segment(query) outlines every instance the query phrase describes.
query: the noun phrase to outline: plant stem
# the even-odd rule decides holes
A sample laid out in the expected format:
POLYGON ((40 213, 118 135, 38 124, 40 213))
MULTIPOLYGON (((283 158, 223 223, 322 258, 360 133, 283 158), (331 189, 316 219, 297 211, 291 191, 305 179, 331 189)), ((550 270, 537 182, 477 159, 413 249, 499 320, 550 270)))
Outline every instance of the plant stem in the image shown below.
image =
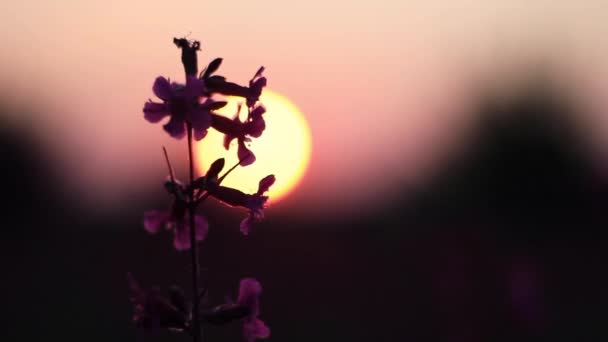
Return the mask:
MULTIPOLYGON (((199 316, 199 302, 198 298, 199 288, 199 263, 197 249, 196 235, 195 218, 196 204, 194 201, 194 191, 192 190, 188 192, 189 200, 189 208, 190 236, 190 245, 192 269, 192 296, 193 300, 192 307, 192 334, 194 342, 200 342, 201 332, 199 316)), ((189 163, 189 183, 192 184, 194 180, 194 166, 192 142, 192 127, 190 123, 187 124, 189 163)))

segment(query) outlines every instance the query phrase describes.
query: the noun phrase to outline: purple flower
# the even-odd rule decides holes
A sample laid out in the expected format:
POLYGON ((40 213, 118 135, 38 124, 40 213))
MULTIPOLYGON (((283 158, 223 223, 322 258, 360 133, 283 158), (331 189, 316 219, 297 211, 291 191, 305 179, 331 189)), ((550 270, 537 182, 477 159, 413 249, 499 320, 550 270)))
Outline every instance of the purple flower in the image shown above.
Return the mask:
POLYGON ((251 229, 253 222, 261 220, 264 216, 263 210, 268 199, 268 196, 263 195, 275 182, 275 175, 270 175, 260 180, 258 190, 255 194, 246 194, 239 190, 223 186, 220 186, 210 192, 210 194, 219 200, 231 206, 237 206, 247 208, 249 211, 249 215, 241 221, 240 228, 241 232, 245 235, 247 235, 251 229))
POLYGON ((131 294, 130 298, 134 308, 133 321, 137 326, 141 327, 145 330, 150 330, 167 329, 177 331, 185 331, 189 329, 188 315, 184 306, 180 306, 175 296, 171 300, 162 296, 158 287, 154 287, 147 290, 142 289, 133 276, 128 272, 127 279, 131 294))
POLYGON ((218 131, 225 134, 224 139, 224 146, 227 151, 232 140, 237 139, 238 143, 238 147, 237 154, 241 162, 240 166, 246 166, 252 164, 256 159, 252 151, 247 148, 246 143, 251 141, 251 137, 257 138, 261 136, 265 128, 265 123, 263 115, 267 110, 262 105, 258 105, 251 110, 245 122, 241 122, 239 118, 240 106, 239 106, 235 117, 231 120, 223 116, 212 114, 212 119, 211 126, 218 131))
MULTIPOLYGON (((173 243, 176 250, 182 251, 190 249, 190 226, 187 214, 187 203, 183 200, 176 198, 173 203, 170 211, 154 210, 144 212, 144 227, 147 232, 151 234, 157 234, 163 226, 167 230, 173 231, 174 235, 173 243)), ((200 215, 195 215, 195 236, 197 241, 201 241, 205 239, 208 231, 208 224, 205 218, 200 215)))
POLYGON ((216 103, 210 99, 201 104, 199 99, 204 89, 204 83, 195 77, 187 76, 186 86, 176 83, 172 83, 166 78, 160 76, 156 78, 153 87, 153 91, 156 96, 164 102, 160 103, 154 102, 150 100, 144 104, 143 110, 145 119, 152 123, 157 123, 169 115, 171 120, 162 127, 172 138, 181 139, 186 135, 186 122, 191 123, 194 133, 194 138, 197 140, 204 138, 211 123, 211 109, 217 109, 216 103))
POLYGON ((261 284, 256 280, 252 278, 245 278, 240 281, 239 295, 236 304, 248 308, 248 315, 243 318, 243 332, 245 340, 252 342, 256 339, 262 339, 270 337, 270 330, 262 320, 258 319, 259 313, 259 300, 262 290, 261 284))
POLYGON ((245 278, 240 281, 239 293, 236 303, 228 297, 227 303, 219 305, 211 309, 201 311, 201 317, 206 322, 215 325, 223 325, 237 320, 241 320, 243 324, 243 334, 246 341, 251 342, 257 339, 269 338, 270 330, 264 322, 258 319, 260 302, 259 298, 262 292, 262 288, 259 282, 252 278, 245 278))

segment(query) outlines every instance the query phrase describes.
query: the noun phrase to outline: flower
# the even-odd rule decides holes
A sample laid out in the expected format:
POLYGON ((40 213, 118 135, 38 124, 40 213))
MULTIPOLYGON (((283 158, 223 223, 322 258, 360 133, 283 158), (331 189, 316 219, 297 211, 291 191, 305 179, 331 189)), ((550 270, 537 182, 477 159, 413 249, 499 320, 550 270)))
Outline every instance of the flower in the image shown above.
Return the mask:
POLYGON ((262 195, 269 190, 276 180, 274 175, 269 175, 259 181, 258 191, 254 194, 246 194, 239 190, 223 186, 219 186, 216 188, 209 191, 211 195, 221 201, 231 206, 239 206, 249 209, 249 215, 241 221, 240 228, 241 232, 245 235, 248 235, 254 221, 259 221, 264 217, 263 210, 268 199, 268 196, 262 195))
POLYGON ((200 42, 196 41, 189 41, 184 38, 174 38, 173 42, 176 46, 182 50, 181 58, 185 73, 190 76, 196 76, 198 68, 197 53, 200 49, 200 42))
POLYGON ((243 324, 243 334, 246 341, 252 342, 256 339, 268 338, 270 334, 270 330, 262 320, 258 319, 259 313, 259 298, 262 292, 262 288, 259 282, 252 278, 245 278, 240 281, 239 293, 236 303, 229 299, 227 303, 215 307, 209 310, 205 310, 201 312, 201 317, 205 322, 216 325, 223 325, 237 320, 241 320, 243 324))
POLYGON ((131 273, 127 273, 127 279, 131 295, 130 299, 134 307, 133 322, 145 330, 157 330, 162 328, 177 331, 187 331, 189 328, 188 314, 185 305, 180 305, 182 297, 178 296, 182 292, 174 292, 170 299, 168 299, 162 296, 158 287, 154 287, 148 290, 145 290, 141 288, 131 273))
POLYGON ((259 300, 262 290, 261 284, 256 280, 252 278, 245 278, 240 281, 239 294, 236 305, 248 308, 249 313, 243 320, 243 332, 245 340, 252 342, 256 339, 262 339, 270 337, 270 330, 262 320, 258 319, 259 313, 259 300))
POLYGON ((160 76, 156 78, 153 87, 153 91, 156 96, 164 102, 160 103, 154 102, 150 100, 144 104, 143 110, 145 119, 152 123, 157 123, 167 116, 170 116, 170 120, 163 127, 166 132, 173 138, 180 139, 186 135, 186 122, 191 123, 194 133, 194 138, 197 140, 204 138, 211 123, 210 110, 218 108, 217 103, 208 98, 202 105, 199 100, 204 88, 204 83, 195 77, 189 76, 187 78, 186 85, 172 83, 166 78, 160 76))
MULTIPOLYGON (((174 238, 173 243, 175 248, 180 251, 189 249, 191 244, 190 235, 190 225, 186 215, 188 207, 188 205, 183 194, 183 186, 178 182, 169 181, 165 185, 171 193, 175 195, 171 210, 167 211, 159 210, 152 210, 144 212, 144 227, 147 232, 151 234, 157 234, 164 225, 166 230, 172 230, 174 234, 174 238)), ((208 224, 205 218, 200 215, 195 215, 195 236, 197 241, 201 241, 205 239, 208 231, 208 224)))
POLYGON ((251 107, 258 101, 260 96, 261 96, 262 90, 267 84, 267 80, 266 77, 263 77, 262 74, 265 69, 262 65, 258 70, 254 76, 249 83, 250 94, 247 98, 247 107, 251 107))
POLYGON ((215 64, 214 68, 208 67, 209 72, 206 71, 203 77, 206 87, 206 92, 211 93, 219 93, 224 95, 241 97, 247 99, 247 106, 250 107, 254 106, 261 96, 262 90, 267 84, 267 79, 261 75, 265 69, 263 66, 259 68, 255 75, 249 82, 249 88, 232 82, 227 81, 225 77, 217 75, 210 76, 219 66, 220 61, 215 64))
POLYGON ((262 116, 266 111, 265 107, 261 105, 255 106, 250 112, 245 122, 240 122, 239 115, 241 107, 239 104, 235 117, 231 120, 223 116, 212 114, 211 126, 218 131, 225 134, 224 139, 224 146, 227 151, 232 140, 237 139, 238 143, 238 147, 237 154, 239 158, 241 166, 246 166, 252 164, 256 159, 252 151, 247 148, 246 143, 251 141, 251 137, 257 138, 261 136, 265 128, 265 122, 262 116))
POLYGON ((241 320, 243 324, 243 336, 248 342, 252 342, 259 338, 268 338, 270 335, 270 330, 262 320, 258 319, 260 312, 260 296, 262 293, 262 285, 256 280, 252 278, 241 279, 238 297, 235 304, 229 297, 227 303, 219 305, 209 310, 203 310, 200 315, 205 322, 216 325, 223 325, 237 320, 241 320))

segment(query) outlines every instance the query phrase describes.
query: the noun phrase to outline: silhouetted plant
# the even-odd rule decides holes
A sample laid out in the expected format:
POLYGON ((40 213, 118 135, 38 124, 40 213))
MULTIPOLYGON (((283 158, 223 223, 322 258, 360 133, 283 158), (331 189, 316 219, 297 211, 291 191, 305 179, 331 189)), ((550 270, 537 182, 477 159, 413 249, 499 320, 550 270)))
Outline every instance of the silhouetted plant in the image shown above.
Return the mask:
POLYGON ((174 38, 174 44, 181 49, 181 57, 186 76, 185 84, 175 83, 162 76, 156 77, 152 90, 162 102, 146 101, 143 110, 145 120, 155 124, 169 116, 169 121, 162 127, 172 138, 179 139, 186 137, 189 159, 189 180, 185 184, 176 179, 166 150, 164 149, 169 175, 163 186, 172 197, 172 204, 168 210, 151 210, 144 213, 144 229, 151 234, 157 234, 163 229, 173 232, 173 245, 177 251, 189 250, 192 264, 192 298, 188 300, 181 288, 174 286, 164 296, 158 287, 143 289, 132 274, 128 273, 128 283, 134 308, 133 322, 145 331, 166 330, 190 334, 195 342, 201 341, 201 324, 221 325, 238 320, 243 321, 243 336, 248 341, 268 337, 271 331, 259 318, 259 298, 263 288, 256 279, 246 278, 241 280, 237 299, 212 308, 202 308, 200 302, 206 292, 200 285, 197 243, 206 239, 208 224, 204 216, 197 213, 198 206, 211 196, 227 205, 247 208, 249 213, 240 224, 240 231, 245 235, 249 233, 254 222, 261 220, 268 197, 264 195, 276 180, 272 174, 259 181, 258 192, 251 194, 220 185, 225 177, 239 165, 246 166, 255 162, 255 155, 246 145, 251 139, 260 137, 265 129, 264 113, 266 109, 258 102, 267 81, 263 75, 264 67, 259 68, 247 87, 226 81, 225 77, 214 74, 222 63, 222 58, 215 58, 199 75, 197 58, 200 42, 174 38), (220 176, 225 164, 224 158, 216 159, 204 176, 194 179, 193 139, 197 141, 205 137, 209 127, 225 134, 224 146, 228 150, 232 140, 237 139, 239 162, 220 176), (213 97, 218 94, 244 98, 248 112, 247 119, 243 122, 236 116, 233 120, 214 112, 228 104, 213 97))

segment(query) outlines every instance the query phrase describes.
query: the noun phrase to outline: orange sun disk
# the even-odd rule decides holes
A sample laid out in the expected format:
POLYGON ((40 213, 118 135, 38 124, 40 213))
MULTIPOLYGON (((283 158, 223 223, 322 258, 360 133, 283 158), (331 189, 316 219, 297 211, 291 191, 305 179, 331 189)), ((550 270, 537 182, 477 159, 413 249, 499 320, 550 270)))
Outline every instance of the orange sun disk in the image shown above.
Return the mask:
MULTIPOLYGON (((299 109, 287 98, 271 90, 265 89, 259 101, 267 108, 264 116, 266 127, 261 137, 252 139, 247 145, 257 158, 254 164, 244 167, 238 167, 223 181, 222 185, 232 187, 248 193, 256 193, 259 180, 272 173, 276 176, 276 181, 267 194, 273 203, 284 198, 295 189, 302 178, 309 164, 311 152, 311 133, 305 118, 299 109)), ((206 137, 195 145, 195 162, 198 167, 199 174, 204 174, 212 162, 219 158, 225 158, 226 162, 225 171, 238 162, 237 152, 237 142, 233 141, 227 151, 223 146, 223 134, 211 129, 206 137)), ((232 97, 228 97, 228 104, 216 113, 232 118, 237 112, 238 104, 243 99, 232 97)), ((242 110, 240 114, 243 121, 246 110, 242 110)))

